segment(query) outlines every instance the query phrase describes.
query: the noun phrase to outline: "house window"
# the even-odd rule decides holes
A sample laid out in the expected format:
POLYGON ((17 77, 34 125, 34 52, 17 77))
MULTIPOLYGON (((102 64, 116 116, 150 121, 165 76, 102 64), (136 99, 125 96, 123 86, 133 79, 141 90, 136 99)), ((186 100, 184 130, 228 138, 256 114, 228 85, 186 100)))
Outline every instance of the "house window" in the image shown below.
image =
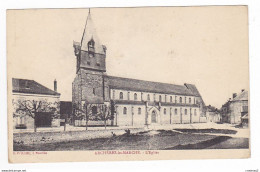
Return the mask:
POLYGON ((150 95, 148 93, 147 97, 147 101, 150 101, 150 95))
POLYGON ((182 97, 179 98, 179 103, 182 103, 182 97))
POLYGON ((163 101, 162 100, 162 98, 160 94, 159 96, 159 102, 163 101))
POLYGON ((123 99, 123 92, 120 92, 120 99, 123 99))
POLYGON ((166 116, 166 108, 164 108, 164 113, 166 116))
POLYGON ((178 114, 177 107, 175 110, 175 115, 177 115, 178 114))
POLYGON ((134 96, 134 100, 137 100, 137 94, 135 92, 134 96))
POLYGON ((185 115, 187 115, 187 109, 185 109, 185 115))
POLYGON ((138 114, 141 115, 141 108, 138 108, 138 114))
POLYGON ((194 114, 196 117, 197 113, 196 109, 194 109, 194 110, 194 114))
POLYGON ((172 96, 170 96, 170 102, 172 102, 172 96))
POLYGON ((127 112, 127 108, 125 106, 123 109, 123 114, 125 114, 126 116, 127 112))

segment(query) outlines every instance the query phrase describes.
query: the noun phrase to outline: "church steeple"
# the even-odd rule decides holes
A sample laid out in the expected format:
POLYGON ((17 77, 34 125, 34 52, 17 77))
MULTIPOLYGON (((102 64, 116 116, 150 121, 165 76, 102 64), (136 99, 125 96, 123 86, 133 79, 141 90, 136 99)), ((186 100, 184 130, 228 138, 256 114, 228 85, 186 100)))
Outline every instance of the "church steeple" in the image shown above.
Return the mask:
POLYGON ((74 42, 74 50, 75 54, 77 57, 77 71, 81 68, 83 69, 99 71, 105 72, 106 70, 105 57, 106 59, 106 48, 105 46, 101 44, 96 32, 96 29, 93 22, 91 14, 89 9, 88 17, 87 18, 81 40, 81 42, 74 42))
POLYGON ((94 48, 96 53, 105 54, 104 48, 100 42, 100 41, 97 35, 95 25, 94 25, 90 11, 90 8, 89 11, 88 16, 86 21, 84 30, 81 41, 81 50, 89 51, 89 45, 90 41, 94 42, 95 44, 94 48))

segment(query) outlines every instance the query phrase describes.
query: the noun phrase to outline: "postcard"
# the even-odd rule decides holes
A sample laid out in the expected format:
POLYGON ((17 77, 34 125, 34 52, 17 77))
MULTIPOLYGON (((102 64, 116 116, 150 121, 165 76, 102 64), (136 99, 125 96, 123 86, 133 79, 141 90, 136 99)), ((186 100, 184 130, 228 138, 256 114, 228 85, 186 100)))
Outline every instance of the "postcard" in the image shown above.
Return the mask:
POLYGON ((191 6, 189 7, 156 7, 110 8, 54 9, 39 9, 7 10, 7 44, 9 155, 9 162, 16 163, 47 162, 146 160, 236 158, 250 158, 249 58, 248 37, 248 6, 191 6))

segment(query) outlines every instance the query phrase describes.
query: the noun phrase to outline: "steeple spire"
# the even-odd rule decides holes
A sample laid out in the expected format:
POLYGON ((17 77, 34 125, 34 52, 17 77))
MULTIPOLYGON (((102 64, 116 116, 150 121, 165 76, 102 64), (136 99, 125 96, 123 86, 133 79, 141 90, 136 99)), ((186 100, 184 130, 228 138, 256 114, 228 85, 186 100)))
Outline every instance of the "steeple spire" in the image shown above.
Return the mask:
POLYGON ((89 11, 85 26, 81 42, 81 50, 88 51, 88 45, 89 41, 93 40, 95 43, 95 49, 96 53, 105 54, 104 49, 102 45, 99 40, 98 36, 97 36, 95 27, 91 17, 90 8, 89 11))

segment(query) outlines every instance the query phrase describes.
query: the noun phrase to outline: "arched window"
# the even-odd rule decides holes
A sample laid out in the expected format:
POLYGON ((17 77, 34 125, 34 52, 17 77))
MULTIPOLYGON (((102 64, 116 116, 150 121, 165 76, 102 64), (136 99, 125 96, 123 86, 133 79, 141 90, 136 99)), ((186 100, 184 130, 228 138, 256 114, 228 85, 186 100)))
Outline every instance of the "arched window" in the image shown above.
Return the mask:
POLYGON ((139 106, 138 110, 138 114, 141 115, 141 108, 139 106))
POLYGON ((166 108, 164 108, 164 113, 166 116, 166 108))
POLYGON ((89 48, 94 48, 95 44, 94 40, 92 38, 88 43, 89 48))
POLYGON ((177 115, 178 114, 177 107, 175 110, 175 115, 177 115))
POLYGON ((187 109, 185 109, 185 115, 187 115, 187 109))
POLYGON ((93 39, 91 39, 88 43, 88 44, 89 57, 94 57, 95 53, 94 55, 95 49, 95 43, 93 39))
POLYGON ((172 96, 170 96, 170 102, 172 102, 172 96))
POLYGON ((134 93, 134 100, 137 100, 137 95, 138 94, 134 93))
POLYGON ((120 92, 120 99, 123 99, 123 92, 120 92))
POLYGON ((123 114, 125 114, 126 116, 127 112, 127 108, 125 106, 123 109, 123 114))
POLYGON ((194 110, 194 114, 196 117, 197 113, 196 109, 194 109, 194 110))
POLYGON ((98 107, 94 106, 92 108, 92 115, 96 115, 97 113, 97 108, 98 107))
POLYGON ((150 95, 148 93, 147 97, 147 101, 150 101, 150 95))
POLYGON ((191 98, 189 98, 189 102, 191 105, 191 98))
POLYGON ((159 100, 161 103, 162 99, 161 95, 159 95, 159 96, 159 100))
POLYGON ((179 98, 179 103, 182 103, 182 97, 179 98))

